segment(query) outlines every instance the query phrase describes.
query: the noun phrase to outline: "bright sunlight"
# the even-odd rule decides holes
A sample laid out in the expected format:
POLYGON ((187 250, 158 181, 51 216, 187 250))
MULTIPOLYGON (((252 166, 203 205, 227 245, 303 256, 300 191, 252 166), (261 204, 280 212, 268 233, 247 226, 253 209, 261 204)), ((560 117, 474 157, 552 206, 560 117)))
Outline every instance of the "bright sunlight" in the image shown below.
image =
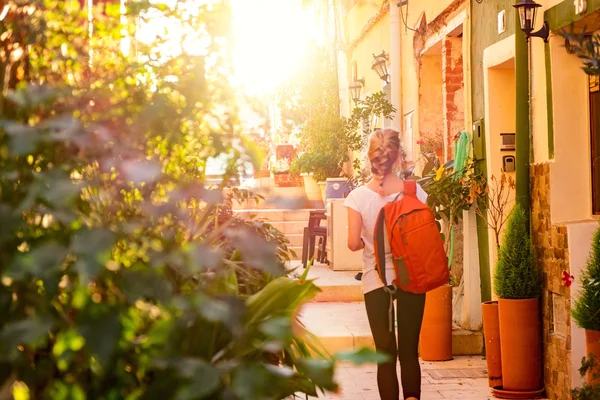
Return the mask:
POLYGON ((265 95, 271 93, 282 83, 292 75, 293 71, 300 67, 310 43, 321 40, 320 33, 314 14, 309 10, 302 9, 301 0, 231 0, 233 11, 233 22, 235 42, 233 58, 235 73, 233 80, 234 85, 241 86, 247 94, 256 95, 265 95))

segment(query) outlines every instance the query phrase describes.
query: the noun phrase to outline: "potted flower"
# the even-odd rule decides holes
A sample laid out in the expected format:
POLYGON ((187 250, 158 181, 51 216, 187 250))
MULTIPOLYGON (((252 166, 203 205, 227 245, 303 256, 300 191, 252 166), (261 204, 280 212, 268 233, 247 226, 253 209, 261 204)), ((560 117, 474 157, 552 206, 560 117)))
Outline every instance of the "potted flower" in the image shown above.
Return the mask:
MULTIPOLYGON (((592 353, 596 360, 600 360, 600 252, 600 228, 598 228, 593 237, 590 253, 587 262, 586 267, 580 279, 581 285, 581 289, 575 301, 572 311, 572 315, 577 325, 585 330, 586 340, 586 356, 592 353)), ((596 368, 592 371, 588 371, 587 376, 587 380, 588 384, 600 384, 600 378, 594 379, 594 374, 600 375, 600 370, 596 368)))
POLYGON ((257 148, 262 160, 262 163, 259 170, 254 172, 254 179, 265 178, 269 178, 270 176, 269 166, 271 150, 271 142, 266 138, 259 136, 253 138, 257 148))
POLYGON ((528 219, 522 207, 517 204, 513 208, 507 222, 507 228, 500 248, 494 276, 494 287, 498 300, 499 325, 500 329, 500 345, 502 357, 502 373, 503 387, 494 390, 538 393, 541 384, 540 375, 540 342, 539 299, 541 288, 540 274, 535 264, 533 251, 530 240, 528 219))

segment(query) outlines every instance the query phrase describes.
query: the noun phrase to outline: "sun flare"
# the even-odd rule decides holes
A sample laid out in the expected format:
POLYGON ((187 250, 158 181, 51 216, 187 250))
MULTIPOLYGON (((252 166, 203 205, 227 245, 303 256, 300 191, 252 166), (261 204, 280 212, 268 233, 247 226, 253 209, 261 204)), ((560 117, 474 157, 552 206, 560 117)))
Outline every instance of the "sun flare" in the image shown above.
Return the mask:
POLYGON ((312 43, 321 41, 320 31, 314 14, 309 10, 303 8, 300 0, 231 0, 233 15, 233 32, 235 41, 233 55, 234 76, 232 82, 237 86, 241 86, 246 93, 254 95, 265 95, 273 92, 280 83, 285 82, 300 65, 306 54, 308 46, 312 43))

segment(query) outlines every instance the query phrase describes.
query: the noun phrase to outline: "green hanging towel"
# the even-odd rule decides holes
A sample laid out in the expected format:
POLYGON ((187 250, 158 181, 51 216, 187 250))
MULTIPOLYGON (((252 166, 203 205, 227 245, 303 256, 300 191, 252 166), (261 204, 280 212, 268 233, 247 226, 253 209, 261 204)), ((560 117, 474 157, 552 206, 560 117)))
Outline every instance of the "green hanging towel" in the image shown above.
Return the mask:
MULTIPOLYGON (((454 179, 457 180, 465 175, 464 167, 465 169, 470 153, 470 145, 471 143, 469 134, 465 131, 462 131, 456 144, 454 150, 454 169, 456 172, 454 179)), ((448 260, 448 266, 450 267, 452 263, 454 250, 454 227, 451 228, 450 235, 450 250, 448 260)), ((455 218, 451 214, 450 219, 455 218)))

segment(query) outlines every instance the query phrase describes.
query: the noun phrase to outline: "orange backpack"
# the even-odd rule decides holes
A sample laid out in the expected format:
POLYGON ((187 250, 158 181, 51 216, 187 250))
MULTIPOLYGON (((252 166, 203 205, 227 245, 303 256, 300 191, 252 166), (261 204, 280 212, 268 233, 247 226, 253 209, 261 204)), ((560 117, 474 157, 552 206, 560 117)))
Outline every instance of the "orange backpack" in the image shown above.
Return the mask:
POLYGON ((448 261, 441 236, 433 212, 416 197, 416 181, 406 180, 404 184, 404 198, 386 204, 379 213, 375 227, 374 238, 374 243, 377 269, 385 286, 387 286, 385 271, 385 252, 384 225, 387 229, 388 237, 392 253, 395 273, 394 285, 403 290, 414 293, 424 293, 449 282, 449 272, 448 261))

